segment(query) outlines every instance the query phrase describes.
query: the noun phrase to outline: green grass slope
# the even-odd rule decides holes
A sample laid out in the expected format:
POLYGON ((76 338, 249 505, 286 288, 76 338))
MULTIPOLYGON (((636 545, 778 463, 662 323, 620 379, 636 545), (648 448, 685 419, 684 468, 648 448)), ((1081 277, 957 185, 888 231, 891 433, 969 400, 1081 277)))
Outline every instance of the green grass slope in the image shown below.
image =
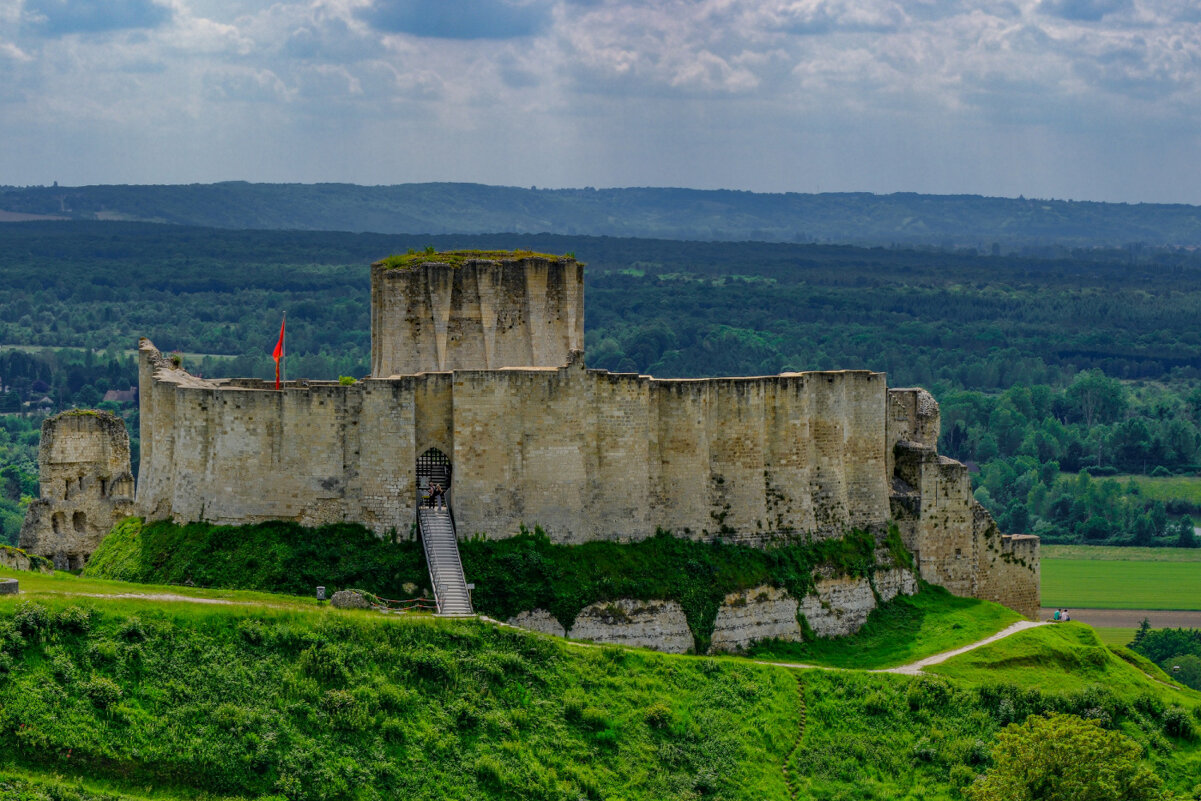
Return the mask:
POLYGON ((1072 622, 1029 629, 928 668, 928 672, 977 684, 989 683, 1003 676, 1005 681, 1020 687, 1052 691, 1077 692, 1094 685, 1103 686, 1126 698, 1153 691, 1170 702, 1191 705, 1201 702, 1201 694, 1170 681, 1157 667, 1122 648, 1112 649, 1102 642, 1091 627, 1085 624, 1072 622))
POLYGON ((69 785, 78 777, 109 782, 111 788, 153 788, 179 796, 281 797, 289 799, 664 798, 783 798, 782 760, 795 739, 798 721, 796 681, 787 671, 727 660, 675 659, 653 653, 567 646, 547 638, 479 623, 392 617, 324 609, 286 609, 102 599, 0 600, 0 777, 29 773, 69 785))
POLYGON ((901 596, 876 608, 860 631, 845 638, 814 638, 801 642, 766 641, 752 646, 748 655, 757 659, 786 662, 795 662, 841 668, 873 669, 893 667, 970 644, 993 634, 1023 618, 1018 613, 993 602, 955 596, 940 586, 923 584, 920 593, 911 597, 901 596))
POLYGON ((1196 732, 1201 726, 1201 694, 1174 687, 1146 660, 1105 650, 1080 623, 1037 629, 951 660, 941 676, 915 677, 858 671, 789 670, 733 657, 711 658, 570 645, 544 636, 478 623, 333 610, 303 598, 195 588, 165 588, 60 575, 7 573, 22 579, 23 597, 0 600, 0 797, 36 801, 142 801, 146 799, 272 799, 474 798, 489 799, 789 798, 781 767, 786 763, 799 799, 952 799, 986 767, 996 731, 1031 714, 1066 712, 1096 719, 1137 739, 1166 786, 1188 798, 1201 770, 1196 732))

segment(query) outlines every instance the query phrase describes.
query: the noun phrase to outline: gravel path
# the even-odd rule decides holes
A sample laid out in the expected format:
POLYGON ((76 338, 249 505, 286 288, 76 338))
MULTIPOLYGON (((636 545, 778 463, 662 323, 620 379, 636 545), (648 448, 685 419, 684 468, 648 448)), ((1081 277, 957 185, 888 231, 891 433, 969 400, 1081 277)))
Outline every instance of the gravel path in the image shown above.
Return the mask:
MULTIPOLYGON (((960 648, 927 657, 911 663, 891 668, 867 671, 877 673, 895 673, 909 675, 916 675, 921 673, 924 667, 940 663, 953 657, 999 640, 1024 630, 1050 624, 1046 622, 1037 622, 1025 620, 1015 623, 995 634, 960 648)), ((833 668, 817 665, 801 663, 769 662, 763 661, 758 663, 792 668, 838 670, 850 670, 842 668, 833 668)))
MULTIPOLYGON (((1142 619, 1147 618, 1153 628, 1201 628, 1201 611, 1136 610, 1069 608, 1071 620, 1087 623, 1095 627, 1108 628, 1137 628, 1142 619)), ((1048 620, 1054 612, 1054 608, 1044 608, 1040 610, 1040 619, 1048 620)))
POLYGON ((1045 622, 1022 620, 991 636, 961 648, 934 655, 915 662, 893 668, 872 672, 884 672, 914 675, 921 673, 923 668, 943 662, 951 658, 999 640, 1024 630, 1049 624, 1045 622))

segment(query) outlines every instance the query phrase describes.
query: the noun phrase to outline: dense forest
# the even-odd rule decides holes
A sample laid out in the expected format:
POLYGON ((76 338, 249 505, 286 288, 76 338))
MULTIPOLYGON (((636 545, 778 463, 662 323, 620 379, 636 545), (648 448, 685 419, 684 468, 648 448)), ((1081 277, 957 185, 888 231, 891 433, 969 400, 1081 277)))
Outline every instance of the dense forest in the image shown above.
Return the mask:
POLYGON ((1201 336, 1192 324, 1201 314, 1201 254, 1180 248, 1065 249, 1053 258, 921 249, 741 242, 689 242, 547 235, 425 236, 201 229, 139 223, 31 222, 0 225, 0 392, 0 447, 2 540, 13 541, 22 501, 36 485, 37 412, 98 404, 125 413, 136 436, 134 405, 103 397, 137 382, 132 349, 142 334, 165 351, 179 351, 187 369, 208 376, 273 374, 270 354, 284 310, 288 315, 290 377, 364 376, 369 368, 369 262, 411 248, 522 248, 575 255, 588 264, 586 293, 587 361, 591 367, 675 377, 862 368, 887 371, 891 386, 925 385, 943 404, 942 452, 979 466, 977 495, 1008 531, 1032 531, 1051 541, 1191 545, 1193 506, 1145 499, 1136 483, 1107 478, 1114 474, 1192 474, 1201 468, 1201 336))
POLYGON ((838 242, 860 244, 975 248, 985 252, 1018 252, 1082 246, 1122 247, 1132 243, 1166 246, 1201 246, 1201 208, 1186 205, 1098 203, 1061 200, 902 193, 879 195, 868 193, 781 194, 671 188, 547 189, 444 183, 365 186, 346 184, 259 184, 230 182, 206 185, 0 187, 0 220, 40 214, 69 219, 134 220, 229 228, 448 233, 524 232, 715 241, 838 242))

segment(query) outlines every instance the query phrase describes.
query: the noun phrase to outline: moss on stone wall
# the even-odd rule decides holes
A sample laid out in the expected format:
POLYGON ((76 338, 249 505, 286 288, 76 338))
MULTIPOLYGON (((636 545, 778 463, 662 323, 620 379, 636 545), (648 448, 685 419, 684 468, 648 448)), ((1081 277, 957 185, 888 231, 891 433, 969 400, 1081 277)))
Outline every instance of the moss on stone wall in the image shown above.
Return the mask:
POLYGON ((461 250, 436 252, 431 248, 421 252, 411 250, 405 254, 393 254, 373 264, 389 269, 413 269, 423 264, 444 264, 453 267, 458 267, 470 261, 513 261, 531 258, 545 259, 554 262, 575 257, 542 253, 526 250, 499 251, 495 250, 461 250))

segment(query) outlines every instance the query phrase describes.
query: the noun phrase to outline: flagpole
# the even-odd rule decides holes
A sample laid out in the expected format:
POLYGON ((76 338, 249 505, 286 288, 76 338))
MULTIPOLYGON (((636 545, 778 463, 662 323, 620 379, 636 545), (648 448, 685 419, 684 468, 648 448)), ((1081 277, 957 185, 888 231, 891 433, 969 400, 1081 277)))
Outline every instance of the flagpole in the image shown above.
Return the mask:
POLYGON ((281 367, 282 385, 286 388, 286 309, 283 313, 283 319, 281 339, 282 346, 281 351, 281 367))

